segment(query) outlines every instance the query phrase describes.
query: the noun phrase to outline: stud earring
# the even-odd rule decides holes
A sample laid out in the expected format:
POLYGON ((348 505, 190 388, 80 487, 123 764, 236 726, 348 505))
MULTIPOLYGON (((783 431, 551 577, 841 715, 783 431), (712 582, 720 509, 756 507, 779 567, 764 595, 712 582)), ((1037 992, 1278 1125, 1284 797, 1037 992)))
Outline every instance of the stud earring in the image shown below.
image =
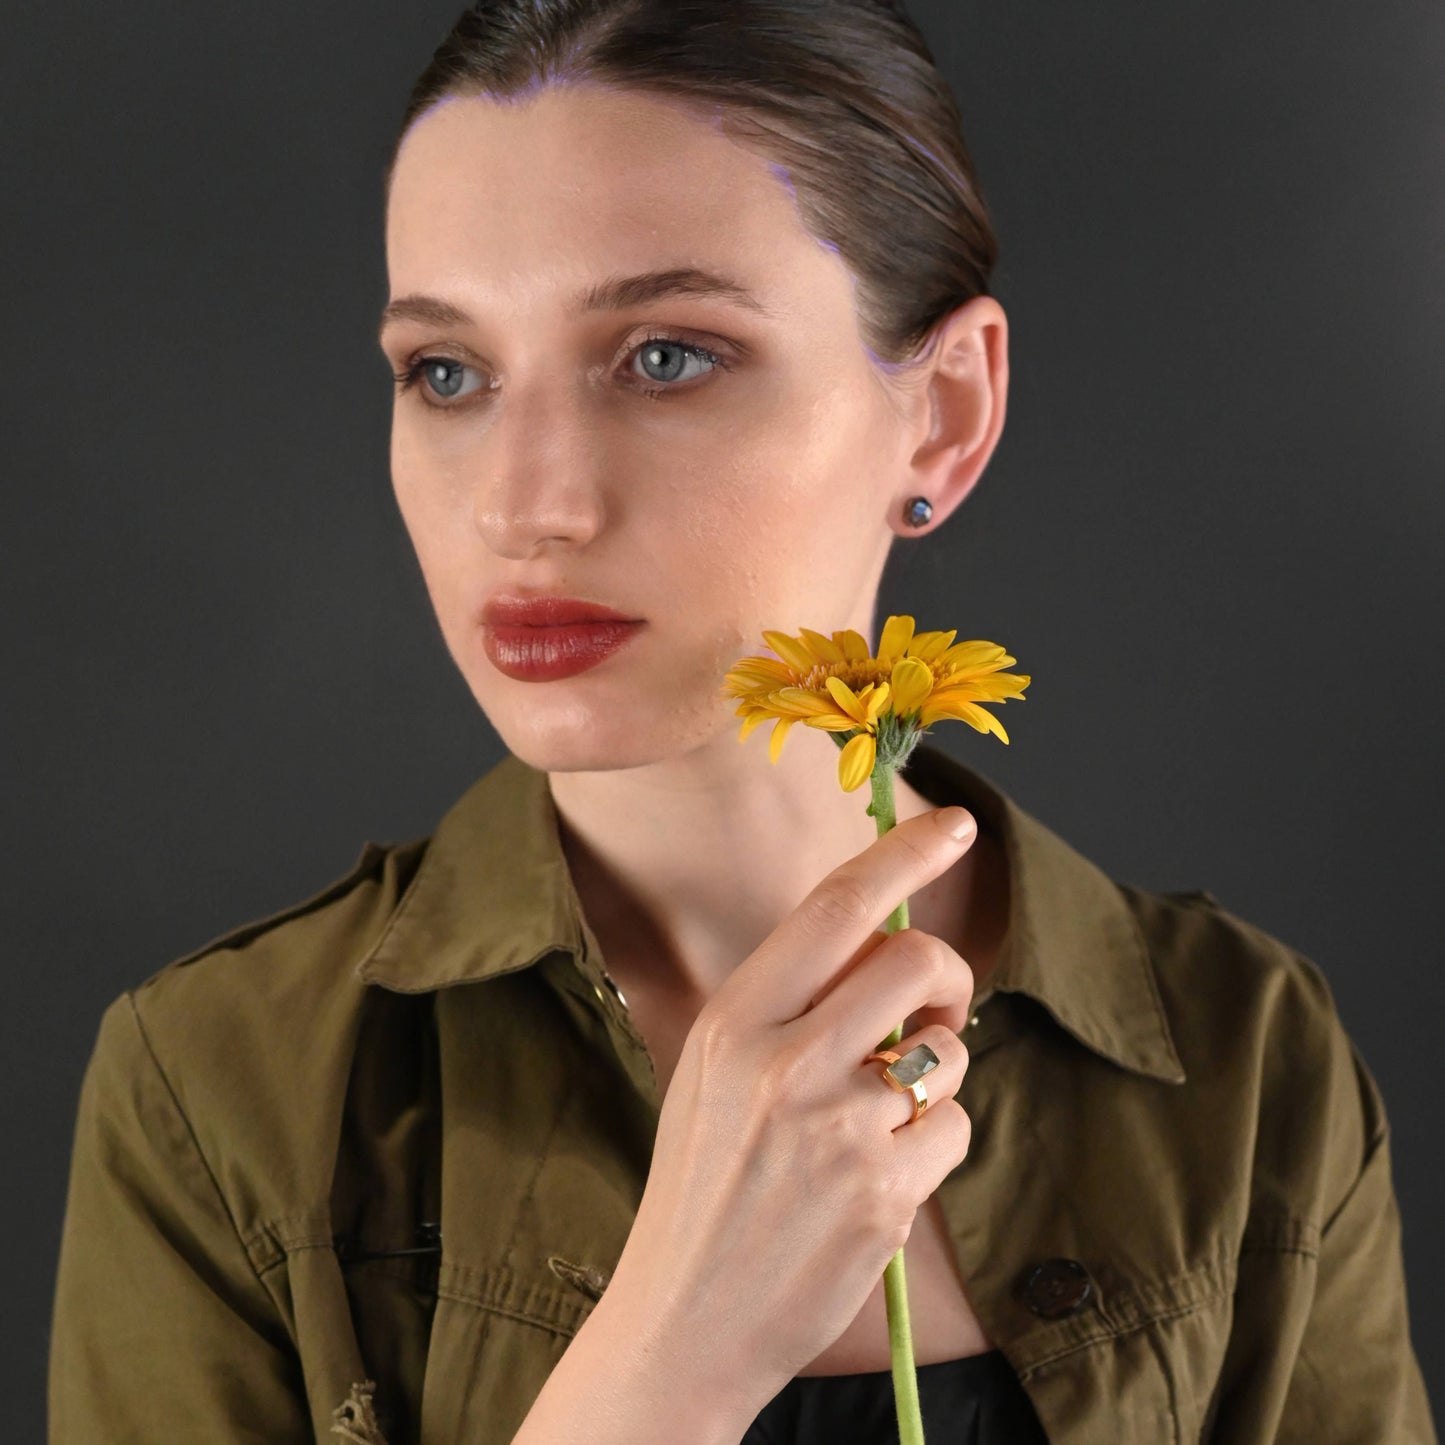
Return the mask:
POLYGON ((925 525, 931 518, 932 512, 932 505, 926 497, 919 496, 912 499, 905 506, 905 521, 910 525, 917 527, 925 525))

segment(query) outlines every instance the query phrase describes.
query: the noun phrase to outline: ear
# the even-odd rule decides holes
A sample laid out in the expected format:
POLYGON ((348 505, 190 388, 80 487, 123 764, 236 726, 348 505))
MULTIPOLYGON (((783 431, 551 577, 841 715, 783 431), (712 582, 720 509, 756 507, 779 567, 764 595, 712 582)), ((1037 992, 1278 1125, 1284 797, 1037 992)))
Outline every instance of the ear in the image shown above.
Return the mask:
POLYGON ((938 325, 919 395, 922 413, 918 424, 925 433, 911 457, 905 491, 894 498, 889 524, 903 536, 921 536, 939 527, 973 489, 996 447, 1004 423, 1008 380, 1008 331, 1006 314, 995 298, 979 295, 955 310, 938 325), (922 527, 911 527, 902 517, 908 499, 923 495, 933 505, 930 521, 922 527))

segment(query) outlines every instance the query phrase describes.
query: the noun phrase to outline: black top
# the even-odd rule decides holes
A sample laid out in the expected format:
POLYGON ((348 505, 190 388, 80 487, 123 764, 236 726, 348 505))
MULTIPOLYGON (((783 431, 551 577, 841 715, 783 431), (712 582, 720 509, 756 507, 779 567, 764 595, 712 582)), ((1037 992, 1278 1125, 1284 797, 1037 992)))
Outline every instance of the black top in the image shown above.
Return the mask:
MULTIPOLYGON (((996 1349, 966 1357, 916 1366, 922 1424, 927 1445, 1047 1445, 1047 1439, 1029 1398, 1001 1350, 996 1349)), ((899 1436, 891 1370, 832 1376, 798 1376, 789 1381, 755 1419, 740 1445, 897 1445, 899 1436)))

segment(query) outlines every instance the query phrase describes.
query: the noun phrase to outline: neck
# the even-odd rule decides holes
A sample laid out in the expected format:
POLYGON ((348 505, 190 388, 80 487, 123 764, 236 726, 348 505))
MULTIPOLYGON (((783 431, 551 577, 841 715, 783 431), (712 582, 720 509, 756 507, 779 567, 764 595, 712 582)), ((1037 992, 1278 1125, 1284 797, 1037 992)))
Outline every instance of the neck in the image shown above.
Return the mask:
MULTIPOLYGON (((778 764, 768 762, 766 736, 753 736, 740 745, 733 730, 699 750, 663 763, 597 772, 549 773, 564 850, 587 920, 602 949, 604 965, 626 995, 642 991, 697 1009, 743 959, 754 951, 824 876, 877 840, 876 823, 866 812, 869 789, 844 794, 837 781, 838 748, 831 738, 799 724, 791 730, 778 764)), ((910 925, 944 938, 970 961, 978 985, 993 955, 1006 913, 1006 877, 998 847, 982 831, 972 848, 949 871, 910 897, 910 925)), ((895 775, 897 823, 937 807, 895 775)))

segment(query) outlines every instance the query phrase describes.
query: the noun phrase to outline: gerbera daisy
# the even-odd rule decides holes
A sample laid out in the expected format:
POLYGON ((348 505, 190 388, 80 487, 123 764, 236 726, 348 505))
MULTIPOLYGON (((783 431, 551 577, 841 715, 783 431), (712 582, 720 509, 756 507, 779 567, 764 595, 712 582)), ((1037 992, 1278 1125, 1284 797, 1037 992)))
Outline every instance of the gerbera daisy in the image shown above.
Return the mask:
POLYGON ((991 732, 1007 745, 1008 737, 997 717, 982 705, 1021 697, 1031 677, 1002 671, 1016 661, 1001 645, 977 639, 954 644, 956 630, 916 632, 914 617, 894 614, 884 624, 876 656, 871 654, 866 640, 851 628, 825 635, 803 627, 797 635, 765 630, 762 638, 777 655, 740 658, 727 672, 722 696, 741 699, 735 713, 743 719, 739 742, 764 721, 775 720, 770 740, 770 761, 777 763, 787 731, 797 722, 833 733, 841 749, 838 780, 845 791, 854 791, 868 781, 880 760, 889 770, 900 767, 932 723, 948 717, 962 720, 982 733, 991 732))

